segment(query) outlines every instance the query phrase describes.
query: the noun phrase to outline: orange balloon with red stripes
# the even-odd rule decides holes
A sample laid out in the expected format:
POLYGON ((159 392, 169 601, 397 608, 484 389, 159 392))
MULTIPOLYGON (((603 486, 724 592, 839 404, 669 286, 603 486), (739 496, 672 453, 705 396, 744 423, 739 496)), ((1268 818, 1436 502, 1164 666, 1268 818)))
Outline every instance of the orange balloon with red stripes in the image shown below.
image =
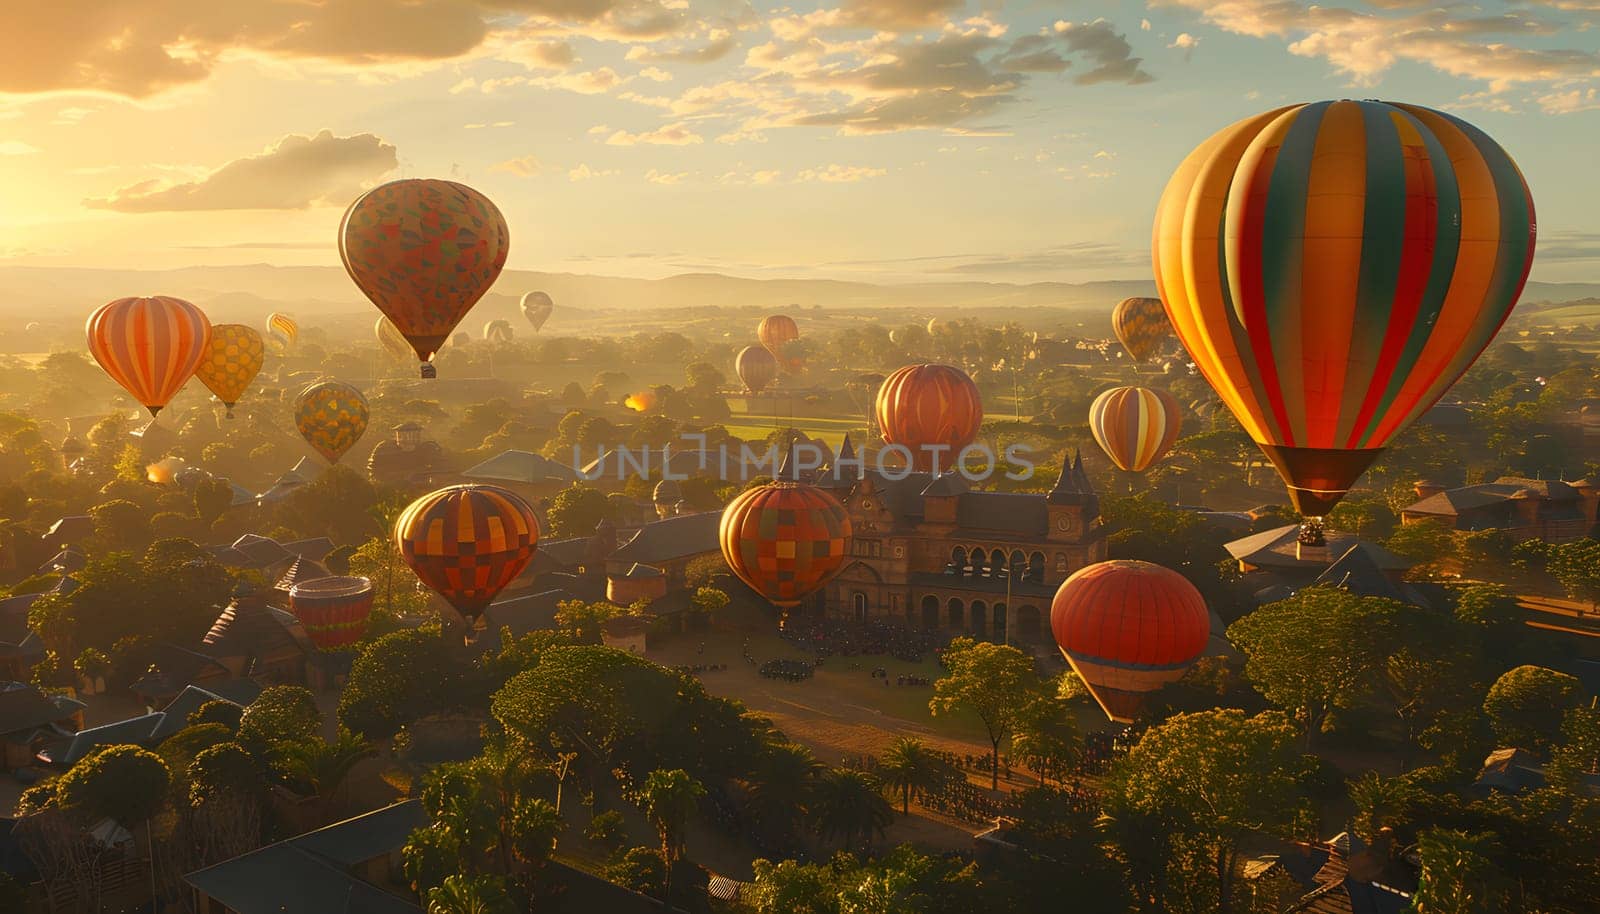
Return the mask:
POLYGON ((211 325, 204 312, 188 301, 168 296, 120 298, 97 309, 86 321, 87 348, 105 372, 155 416, 194 374, 209 344, 211 325))
POLYGON ((910 451, 911 463, 918 471, 929 471, 937 464, 941 469, 953 466, 961 450, 976 439, 983 417, 981 397, 973 379, 959 368, 941 364, 903 366, 888 376, 880 386, 876 402, 876 418, 885 443, 902 446, 910 451))
POLYGON ((471 621, 480 615, 501 591, 523 571, 535 555, 540 534, 537 518, 531 506, 520 496, 496 485, 453 485, 420 497, 404 510, 395 522, 394 541, 402 556, 420 579, 471 621))

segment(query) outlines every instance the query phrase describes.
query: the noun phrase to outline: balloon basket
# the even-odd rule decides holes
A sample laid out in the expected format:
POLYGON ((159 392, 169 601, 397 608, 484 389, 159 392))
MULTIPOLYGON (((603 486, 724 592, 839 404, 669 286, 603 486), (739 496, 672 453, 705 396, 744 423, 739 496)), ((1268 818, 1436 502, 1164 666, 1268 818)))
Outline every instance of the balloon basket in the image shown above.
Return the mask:
POLYGON ((420 368, 420 377, 424 379, 433 379, 437 377, 437 367, 430 363, 423 363, 420 368))
POLYGON ((1320 547, 1326 545, 1324 518, 1320 517, 1305 517, 1303 521, 1297 536, 1297 542, 1304 546, 1320 547))

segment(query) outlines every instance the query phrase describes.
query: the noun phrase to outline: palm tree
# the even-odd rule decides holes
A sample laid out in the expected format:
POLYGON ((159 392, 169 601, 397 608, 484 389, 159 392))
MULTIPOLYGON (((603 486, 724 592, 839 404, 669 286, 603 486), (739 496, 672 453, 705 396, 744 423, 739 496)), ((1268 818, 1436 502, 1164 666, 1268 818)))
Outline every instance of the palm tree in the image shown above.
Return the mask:
POLYGON ((883 787, 892 792, 898 792, 902 803, 902 814, 909 814, 909 803, 913 796, 927 796, 948 781, 950 774, 950 765, 930 750, 922 740, 911 737, 900 737, 880 757, 876 774, 883 787))
POLYGON ((277 763, 278 770, 289 780, 306 786, 322 808, 323 820, 327 818, 344 783, 356 765, 376 753, 370 743, 342 728, 333 742, 314 738, 302 742, 286 744, 280 748, 277 763))
POLYGON ((512 914, 515 909, 502 877, 490 875, 471 876, 451 875, 428 893, 426 914, 512 914))
POLYGON ((769 746, 759 760, 749 783, 748 811, 755 825, 770 839, 785 843, 792 838, 797 822, 809 804, 812 787, 823 767, 805 747, 793 743, 779 742, 769 746))
POLYGON ((640 807, 657 830, 667 871, 664 890, 665 900, 670 905, 673 871, 684 850, 684 832, 690 819, 696 811, 700 798, 705 795, 705 787, 682 769, 656 769, 649 774, 638 796, 640 807))
POLYGON ((869 775, 858 771, 835 768, 824 772, 817 780, 810 810, 814 828, 825 839, 837 839, 842 849, 851 850, 859 847, 869 851, 874 836, 880 836, 893 820, 892 807, 882 795, 879 782, 869 775))

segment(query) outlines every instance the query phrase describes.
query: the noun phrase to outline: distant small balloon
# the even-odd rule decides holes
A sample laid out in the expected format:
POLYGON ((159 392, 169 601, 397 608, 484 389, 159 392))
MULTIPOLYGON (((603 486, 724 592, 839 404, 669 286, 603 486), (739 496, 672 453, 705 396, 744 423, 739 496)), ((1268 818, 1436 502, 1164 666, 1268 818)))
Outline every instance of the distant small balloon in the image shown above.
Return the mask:
POLYGON ((539 332, 553 313, 554 305, 552 298, 546 293, 542 291, 531 291, 523 295, 520 304, 521 312, 533 327, 535 332, 539 332))
POLYGON ((496 319, 487 322, 483 329, 483 340, 493 343, 510 343, 513 338, 513 329, 509 321, 502 319, 496 319))

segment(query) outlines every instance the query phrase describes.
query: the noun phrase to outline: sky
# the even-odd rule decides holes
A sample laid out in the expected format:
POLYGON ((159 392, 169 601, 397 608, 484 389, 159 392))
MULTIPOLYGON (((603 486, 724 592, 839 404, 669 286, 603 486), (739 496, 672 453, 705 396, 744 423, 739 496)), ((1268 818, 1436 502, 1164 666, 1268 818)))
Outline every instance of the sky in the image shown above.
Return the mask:
POLYGON ((1533 278, 1556 282, 1600 279, 1600 186, 1591 163, 1600 140, 1600 0, 1535 0, 1506 4, 1268 0, 1158 0, 1149 3, 1052 0, 829 0, 795 7, 748 0, 64 0, 0 5, 0 265, 171 268, 246 263, 338 265, 335 235, 342 209, 364 188, 399 177, 448 177, 474 185, 498 203, 512 228, 511 268, 649 278, 688 272, 880 281, 1078 281, 1148 277, 1150 218, 1170 172, 1193 146, 1231 122, 1284 103, 1339 97, 1392 99, 1447 109, 1480 125, 1519 161, 1538 205, 1540 242, 1533 278))

